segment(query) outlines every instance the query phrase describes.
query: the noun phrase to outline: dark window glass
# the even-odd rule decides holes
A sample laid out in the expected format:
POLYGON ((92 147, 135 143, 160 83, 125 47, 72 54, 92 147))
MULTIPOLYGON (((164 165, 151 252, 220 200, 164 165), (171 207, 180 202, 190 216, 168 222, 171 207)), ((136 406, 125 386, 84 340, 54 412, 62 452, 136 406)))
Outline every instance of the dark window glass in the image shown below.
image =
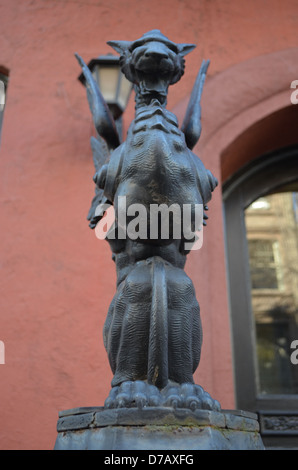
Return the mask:
POLYGON ((298 339, 298 229, 297 206, 297 192, 282 192, 263 197, 255 201, 245 211, 245 217, 248 246, 251 288, 251 294, 255 333, 257 373, 256 381, 259 395, 298 394, 298 365, 292 362, 293 349, 291 349, 292 342, 298 339))

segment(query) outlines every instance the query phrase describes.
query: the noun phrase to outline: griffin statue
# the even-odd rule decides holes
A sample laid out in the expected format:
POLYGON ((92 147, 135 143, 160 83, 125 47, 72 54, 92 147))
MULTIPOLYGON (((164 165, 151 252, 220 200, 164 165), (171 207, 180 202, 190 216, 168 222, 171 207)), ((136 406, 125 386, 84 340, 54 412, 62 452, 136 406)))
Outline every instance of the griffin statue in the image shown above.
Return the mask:
POLYGON ((112 115, 89 69, 81 57, 76 55, 85 77, 87 96, 97 136, 90 138, 96 172, 94 177, 95 193, 88 216, 91 228, 95 229, 111 206, 115 210, 115 220, 106 237, 110 245, 117 270, 117 289, 108 311, 104 329, 104 341, 113 375, 112 388, 105 402, 105 408, 163 406, 196 409, 220 410, 220 405, 201 386, 194 384, 193 374, 199 365, 202 341, 200 311, 192 281, 185 273, 184 268, 187 256, 198 239, 199 228, 206 219, 207 204, 218 181, 192 151, 201 134, 201 96, 209 61, 203 61, 194 85, 184 120, 180 129, 176 116, 166 109, 168 88, 182 78, 185 63, 184 56, 195 48, 193 44, 175 44, 158 30, 151 30, 135 41, 108 41, 109 45, 119 53, 122 72, 135 86, 135 118, 129 128, 125 141, 121 143, 112 115), (173 210, 167 220, 168 226, 167 236, 164 236, 164 218, 160 216, 152 227, 152 206, 180 209, 178 219, 173 210), (142 206, 145 210, 143 219, 138 218, 138 225, 146 228, 130 234, 129 227, 135 214, 132 208, 142 206), (201 217, 197 217, 198 208, 202 208, 201 217))

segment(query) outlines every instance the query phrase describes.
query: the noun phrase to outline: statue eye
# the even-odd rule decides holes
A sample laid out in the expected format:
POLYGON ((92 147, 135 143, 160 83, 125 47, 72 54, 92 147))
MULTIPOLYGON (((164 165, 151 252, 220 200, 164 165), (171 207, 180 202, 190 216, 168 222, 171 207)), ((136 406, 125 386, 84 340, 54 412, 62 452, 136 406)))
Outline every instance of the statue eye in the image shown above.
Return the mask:
POLYGON ((173 53, 174 51, 175 56, 178 52, 178 51, 177 47, 173 44, 169 44, 171 43, 167 44, 167 46, 173 53))

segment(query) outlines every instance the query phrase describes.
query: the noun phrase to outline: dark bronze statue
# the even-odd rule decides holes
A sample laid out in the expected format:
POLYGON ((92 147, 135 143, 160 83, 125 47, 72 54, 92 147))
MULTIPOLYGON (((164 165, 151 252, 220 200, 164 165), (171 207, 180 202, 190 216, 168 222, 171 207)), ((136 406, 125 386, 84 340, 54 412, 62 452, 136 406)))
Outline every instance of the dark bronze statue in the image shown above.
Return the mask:
POLYGON ((220 404, 193 381, 193 374, 199 364, 202 340, 202 332, 199 307, 192 282, 184 270, 187 255, 197 242, 200 227, 207 217, 204 212, 218 181, 192 151, 201 134, 201 116, 200 99, 209 62, 203 62, 194 86, 184 121, 179 129, 176 116, 166 109, 168 87, 178 81, 184 73, 184 56, 196 46, 189 44, 175 44, 157 30, 152 30, 134 42, 112 41, 108 43, 119 53, 122 71, 134 85, 136 96, 136 112, 125 141, 121 143, 111 114, 88 68, 82 59, 76 55, 85 76, 88 99, 98 137, 90 138, 96 172, 94 177, 96 192, 88 216, 91 228, 96 228, 111 205, 115 210, 115 220, 106 237, 111 247, 117 271, 117 290, 109 309, 104 328, 104 342, 113 374, 112 389, 105 403, 106 408, 125 407, 167 406, 219 410, 220 404), (153 210, 158 210, 156 218, 151 215, 153 210))

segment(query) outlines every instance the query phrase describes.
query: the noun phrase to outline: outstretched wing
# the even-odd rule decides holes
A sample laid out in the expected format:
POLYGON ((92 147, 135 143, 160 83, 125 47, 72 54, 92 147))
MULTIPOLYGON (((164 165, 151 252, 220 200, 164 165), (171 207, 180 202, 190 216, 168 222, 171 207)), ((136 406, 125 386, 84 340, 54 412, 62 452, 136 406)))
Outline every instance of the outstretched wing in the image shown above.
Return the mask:
POLYGON ((198 74, 193 88, 184 120, 181 127, 182 132, 185 134, 185 138, 187 146, 192 150, 198 141, 200 137, 201 133, 201 106, 200 104, 203 87, 205 81, 207 70, 210 62, 208 59, 207 61, 203 60, 200 70, 198 74))
POLYGON ((110 154, 109 150, 105 142, 102 138, 96 138, 92 136, 90 139, 91 148, 92 148, 94 166, 96 171, 99 171, 104 164, 106 163, 109 158, 110 154))
POLYGON ((80 56, 76 53, 74 54, 82 68, 82 70, 86 80, 86 84, 87 98, 92 115, 95 128, 98 134, 106 141, 109 148, 114 149, 120 145, 120 141, 114 120, 106 103, 88 67, 80 56))
MULTIPOLYGON (((97 173, 101 168, 109 159, 110 152, 120 145, 120 141, 114 120, 104 99, 88 67, 79 55, 75 55, 81 67, 86 80, 85 85, 86 85, 87 97, 94 124, 96 130, 98 134, 98 138, 92 137, 90 142, 93 154, 93 162, 97 173)), ((104 195, 102 190, 95 184, 95 195, 92 201, 87 218, 90 228, 94 229, 103 216, 105 211, 101 209, 107 204, 112 205, 104 195)))
MULTIPOLYGON (((107 204, 112 205, 103 194, 103 190, 96 185, 95 186, 95 195, 92 201, 87 218, 90 222, 90 228, 94 229, 103 216, 104 212, 100 208, 107 204)), ((93 154, 93 160, 96 172, 98 172, 105 163, 107 163, 110 154, 106 143, 101 137, 97 138, 91 136, 90 142, 93 154)))

